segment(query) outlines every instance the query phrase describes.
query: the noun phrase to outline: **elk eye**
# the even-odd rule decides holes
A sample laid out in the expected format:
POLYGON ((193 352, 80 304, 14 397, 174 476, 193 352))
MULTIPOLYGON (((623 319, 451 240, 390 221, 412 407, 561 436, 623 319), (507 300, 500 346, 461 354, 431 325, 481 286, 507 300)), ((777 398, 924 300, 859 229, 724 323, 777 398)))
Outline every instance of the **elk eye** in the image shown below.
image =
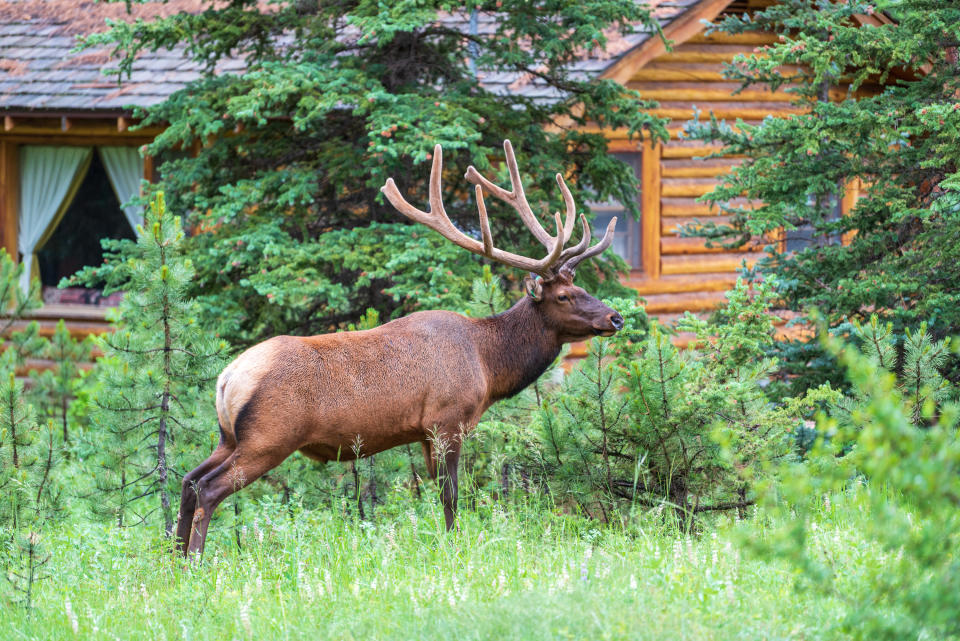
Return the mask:
POLYGON ((556 298, 560 302, 568 302, 569 300, 569 298, 565 295, 560 295, 556 298))

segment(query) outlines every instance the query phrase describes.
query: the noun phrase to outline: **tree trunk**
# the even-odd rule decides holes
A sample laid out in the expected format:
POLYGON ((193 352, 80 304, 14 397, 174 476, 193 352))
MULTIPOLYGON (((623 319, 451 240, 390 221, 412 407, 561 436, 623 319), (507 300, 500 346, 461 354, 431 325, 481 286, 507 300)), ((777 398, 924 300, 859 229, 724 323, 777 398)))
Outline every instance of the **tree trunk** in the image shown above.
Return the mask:
MULTIPOLYGON (((166 445, 168 424, 167 419, 170 412, 171 382, 174 374, 172 370, 172 348, 171 325, 169 316, 170 308, 168 293, 164 288, 163 298, 162 319, 164 335, 163 361, 164 381, 164 387, 161 402, 161 413, 159 422, 157 452, 158 462, 157 467, 161 504, 164 521, 165 534, 169 537, 173 536, 174 519, 167 487, 168 479, 168 472, 166 456, 166 445)), ((160 255, 161 259, 161 273, 165 272, 166 263, 165 249, 161 247, 160 255)))

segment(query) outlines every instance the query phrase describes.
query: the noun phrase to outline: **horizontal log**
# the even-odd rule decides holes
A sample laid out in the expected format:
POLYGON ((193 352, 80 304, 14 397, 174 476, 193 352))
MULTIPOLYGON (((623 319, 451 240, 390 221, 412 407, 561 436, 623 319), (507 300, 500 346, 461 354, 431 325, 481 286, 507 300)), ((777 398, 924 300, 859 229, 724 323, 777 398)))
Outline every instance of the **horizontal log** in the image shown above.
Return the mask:
MULTIPOLYGON (((704 121, 711 113, 719 120, 734 120, 739 119, 762 118, 769 116, 780 117, 787 117, 801 113, 800 111, 791 112, 783 111, 777 111, 760 107, 723 107, 721 103, 713 103, 709 105, 698 105, 699 112, 704 121)), ((651 110, 647 113, 659 118, 681 118, 694 119, 696 113, 693 108, 671 107, 664 107, 651 110)))
POLYGON ((747 44, 688 43, 684 43, 674 49, 656 58, 657 63, 713 63, 730 62, 738 55, 756 55, 765 57, 754 50, 758 47, 747 44))
MULTIPOLYGON (((657 60, 635 71, 630 81, 696 81, 719 82, 731 82, 724 74, 724 66, 720 63, 711 63, 663 62, 657 60)), ((794 76, 802 69, 798 66, 787 65, 779 67, 780 74, 787 79, 794 76)))
MULTIPOLYGON (((597 127, 596 123, 590 123, 578 130, 587 133, 601 134, 610 142, 621 146, 625 146, 632 150, 638 150, 641 144, 642 136, 635 133, 631 140, 628 129, 624 128, 597 127)), ((684 127, 690 118, 670 121, 667 126, 667 133, 671 141, 687 141, 684 127)), ((747 124, 758 125, 763 118, 741 119, 747 124)), ((728 123, 735 132, 739 130, 735 123, 728 123)))
POLYGON ((672 142, 662 147, 662 157, 667 158, 688 158, 701 157, 720 152, 724 149, 717 145, 705 145, 699 142, 687 141, 681 142, 672 142))
POLYGON ((639 153, 641 145, 640 140, 627 140, 625 137, 621 138, 613 138, 609 136, 607 138, 607 148, 609 153, 639 153))
POLYGON ((736 281, 736 273, 705 273, 693 275, 668 275, 653 279, 645 277, 642 272, 637 271, 631 274, 625 282, 626 285, 634 289, 641 295, 674 293, 700 291, 725 291, 733 287, 736 281))
POLYGON ((644 296, 646 303, 644 307, 648 314, 671 313, 689 311, 693 312, 698 311, 712 310, 726 301, 725 292, 721 291, 708 291, 704 292, 696 292, 661 294, 655 294, 644 296))
POLYGON ((662 197, 698 197, 711 192, 717 187, 718 183, 715 178, 664 178, 662 181, 661 193, 662 197))
POLYGON ((717 158, 713 159, 662 159, 662 177, 667 178, 700 177, 715 177, 727 173, 735 166, 741 164, 742 160, 734 158, 717 158))
MULTIPOLYGON (((17 377, 27 377, 33 372, 38 373, 42 373, 46 371, 56 371, 56 362, 48 359, 28 359, 23 366, 16 366, 15 373, 17 377)), ((93 362, 83 362, 78 364, 79 368, 84 371, 89 371, 93 366, 93 362)))
POLYGON ((759 121, 770 115, 791 115, 803 113, 805 109, 780 101, 760 98, 747 100, 743 99, 739 96, 732 96, 733 100, 710 101, 706 100, 698 100, 692 106, 690 100, 673 98, 669 95, 660 100, 658 108, 664 110, 691 109, 695 106, 701 115, 701 120, 707 120, 707 115, 711 110, 715 111, 720 110, 729 111, 740 110, 745 111, 750 110, 761 111, 767 115, 752 118, 759 121))
POLYGON ((706 239, 693 237, 668 236, 661 239, 661 255, 696 254, 743 253, 762 249, 766 242, 750 242, 740 248, 725 248, 721 246, 708 247, 706 239))
POLYGON ((133 124, 129 119, 125 120, 127 128, 119 129, 117 117, 96 119, 57 117, 44 117, 32 118, 28 116, 5 116, 5 132, 19 136, 44 135, 51 135, 73 137, 99 137, 117 140, 119 138, 156 138, 164 129, 156 127, 144 128, 134 132, 129 131, 129 127, 133 124))
MULTIPOLYGON (((711 83, 669 82, 629 82, 627 88, 639 92, 644 99, 660 101, 678 101, 693 102, 698 105, 705 102, 735 103, 752 102, 763 102, 790 103, 797 99, 797 95, 781 90, 774 92, 761 88, 749 88, 737 94, 738 84, 718 82, 711 83)), ((838 97, 833 99, 842 99, 838 92, 838 97)))
POLYGON ((28 318, 40 320, 52 320, 56 321, 62 319, 68 322, 78 320, 106 321, 107 308, 92 305, 74 304, 45 304, 36 310, 32 310, 25 315, 28 318))
POLYGON ((729 253, 713 254, 664 256, 661 260, 662 274, 687 274, 717 272, 736 272, 741 266, 744 260, 749 267, 766 254, 760 252, 733 254, 729 253))
MULTIPOLYGON (((695 198, 662 198, 661 203, 661 215, 665 217, 678 217, 701 216, 720 215, 722 212, 717 206, 702 202, 698 202, 695 198)), ((736 207, 744 207, 752 205, 759 205, 756 201, 752 202, 744 198, 738 198, 728 201, 728 205, 736 207)))
POLYGON ((760 31, 750 31, 747 32, 732 34, 721 32, 714 32, 709 35, 703 32, 698 33, 687 40, 684 44, 736 44, 757 46, 767 44, 774 44, 780 41, 777 34, 760 31))
MULTIPOLYGON (((70 333, 76 338, 81 339, 91 335, 99 335, 107 332, 112 331, 112 326, 105 322, 92 322, 74 321, 67 324, 70 333)), ((39 335, 48 338, 54 335, 56 328, 56 321, 42 320, 37 323, 39 323, 39 335)), ((24 329, 30 321, 21 320, 14 323, 11 327, 10 332, 20 331, 24 329)))
POLYGON ((701 216, 697 217, 683 217, 669 218, 665 217, 661 219, 661 234, 665 236, 677 235, 680 228, 686 225, 692 225, 698 223, 706 223, 711 222, 719 226, 728 224, 731 220, 731 216, 701 216))

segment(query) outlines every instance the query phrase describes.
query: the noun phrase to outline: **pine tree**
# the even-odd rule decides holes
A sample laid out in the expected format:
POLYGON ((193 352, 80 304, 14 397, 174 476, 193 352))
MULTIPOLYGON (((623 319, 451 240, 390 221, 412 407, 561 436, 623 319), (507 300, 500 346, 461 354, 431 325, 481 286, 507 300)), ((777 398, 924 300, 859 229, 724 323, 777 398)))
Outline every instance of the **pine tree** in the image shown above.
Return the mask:
POLYGON ((3 337, 3 350, 0 356, 0 372, 5 372, 24 365, 27 358, 43 349, 45 341, 39 334, 39 324, 35 321, 28 322, 21 330, 12 331, 14 326, 22 322, 29 312, 41 306, 40 291, 40 283, 37 279, 32 280, 28 291, 22 289, 20 281, 24 269, 22 264, 15 263, 5 250, 0 247, 0 310, 5 310, 0 321, 0 337, 3 337))
POLYGON ((82 380, 80 364, 89 361, 93 342, 87 337, 79 341, 73 337, 62 319, 57 324, 54 334, 46 343, 41 354, 53 364, 52 368, 39 373, 32 372, 34 383, 32 396, 44 414, 55 417, 62 428, 62 438, 64 445, 70 442, 69 425, 70 420, 69 409, 82 380))
MULTIPOLYGON (((94 499, 99 506, 106 505, 120 524, 129 523, 133 518, 144 520, 159 508, 165 533, 172 534, 175 513, 169 495, 178 486, 177 478, 207 451, 216 423, 213 407, 212 382, 222 366, 227 345, 199 323, 198 304, 184 296, 195 274, 191 261, 183 254, 184 235, 179 218, 167 213, 163 193, 156 193, 134 246, 127 249, 122 266, 117 268, 115 287, 126 293, 113 319, 114 332, 101 336, 99 343, 106 356, 96 364, 101 387, 95 399, 97 407, 90 436, 100 454, 97 458, 97 479, 102 495, 94 499), (154 502, 148 507, 139 507, 148 498, 154 502)), ((79 277, 90 278, 90 269, 79 277)))
POLYGON ((29 471, 37 465, 40 460, 35 451, 38 432, 34 408, 24 401, 24 387, 22 382, 16 379, 13 371, 9 371, 4 378, 0 380, 0 488, 3 494, 2 508, 0 512, 3 523, 15 532, 21 525, 21 517, 30 502, 31 488, 29 471))
MULTIPOLYGON (((951 339, 933 340, 924 322, 915 331, 907 327, 901 341, 895 334, 893 322, 881 322, 877 314, 873 314, 865 325, 855 320, 850 326, 863 354, 874 360, 879 369, 896 376, 897 385, 907 405, 914 424, 919 427, 927 424, 929 417, 939 412, 946 401, 956 398, 960 390, 943 376, 942 372, 951 353, 951 339)), ((867 399, 854 393, 843 400, 842 407, 849 415, 867 399)))
MULTIPOLYGON (((960 406, 947 401, 936 411, 925 401, 923 429, 917 429, 915 392, 892 372, 890 359, 881 367, 870 342, 859 346, 838 338, 824 336, 825 349, 835 355, 845 373, 857 411, 829 407, 817 416, 818 438, 805 465, 792 465, 783 471, 783 482, 770 490, 767 506, 773 523, 781 523, 758 538, 753 530, 748 534, 751 546, 770 556, 788 560, 803 581, 796 584, 799 589, 832 595, 848 604, 826 635, 865 641, 893 641, 903 639, 954 639, 960 635, 960 598, 957 555, 960 540, 960 406), (857 544, 884 551, 882 572, 869 563, 858 570, 824 553, 813 521, 823 522, 824 497, 843 495, 849 509, 859 511, 857 544)), ((882 352, 892 343, 886 323, 864 325, 865 333, 879 332, 882 352)), ((922 332, 912 332, 913 339, 920 347, 922 332)), ((928 360, 934 352, 918 349, 928 360)))
POLYGON ((44 577, 43 568, 49 557, 44 550, 41 533, 61 514, 63 508, 59 484, 55 477, 55 468, 59 461, 61 448, 54 423, 50 420, 42 427, 35 421, 33 408, 24 401, 23 382, 16 380, 12 370, 0 385, 0 491, 4 497, 0 505, 0 530, 3 534, 2 560, 5 577, 16 595, 15 599, 29 611, 32 606, 34 585, 44 577))
POLYGON ((608 518, 638 508, 669 509, 680 527, 694 528, 705 513, 728 510, 743 510, 755 501, 755 485, 770 475, 770 463, 791 455, 795 430, 817 407, 836 401, 837 393, 828 387, 814 389, 803 396, 773 404, 763 386, 777 362, 763 356, 773 340, 773 320, 767 309, 774 295, 769 283, 751 287, 741 280, 728 295, 728 303, 710 322, 688 314, 678 326, 695 337, 684 351, 674 346, 671 334, 654 323, 647 331, 642 309, 632 309, 626 300, 615 303, 626 321, 625 329, 609 339, 592 341, 586 359, 566 379, 560 392, 543 402, 536 422, 540 433, 540 459, 555 495, 573 499, 589 512, 608 518))
POLYGON ((35 408, 26 401, 24 382, 16 379, 16 369, 23 366, 28 358, 44 348, 46 341, 39 334, 39 324, 34 320, 18 331, 10 331, 30 311, 40 306, 39 282, 33 279, 27 292, 19 285, 24 266, 14 263, 5 250, 0 250, 0 306, 5 312, 0 328, 2 351, 0 358, 0 540, 0 561, 5 579, 14 592, 14 601, 18 602, 29 612, 32 606, 35 585, 44 575, 43 567, 49 557, 44 550, 42 532, 62 511, 61 491, 54 472, 62 449, 53 424, 37 425, 35 408))

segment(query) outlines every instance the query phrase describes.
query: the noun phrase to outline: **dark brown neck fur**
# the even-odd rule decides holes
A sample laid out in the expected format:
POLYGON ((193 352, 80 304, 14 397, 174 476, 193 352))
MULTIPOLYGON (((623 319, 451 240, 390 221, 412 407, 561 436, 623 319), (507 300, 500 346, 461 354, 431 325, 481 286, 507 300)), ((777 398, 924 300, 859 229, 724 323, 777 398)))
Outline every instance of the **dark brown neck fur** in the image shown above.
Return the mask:
POLYGON ((535 381, 559 355, 562 344, 556 331, 547 326, 534 301, 527 296, 504 313, 478 320, 477 325, 483 334, 478 342, 480 353, 490 378, 489 383, 490 400, 495 401, 515 395, 535 381))

